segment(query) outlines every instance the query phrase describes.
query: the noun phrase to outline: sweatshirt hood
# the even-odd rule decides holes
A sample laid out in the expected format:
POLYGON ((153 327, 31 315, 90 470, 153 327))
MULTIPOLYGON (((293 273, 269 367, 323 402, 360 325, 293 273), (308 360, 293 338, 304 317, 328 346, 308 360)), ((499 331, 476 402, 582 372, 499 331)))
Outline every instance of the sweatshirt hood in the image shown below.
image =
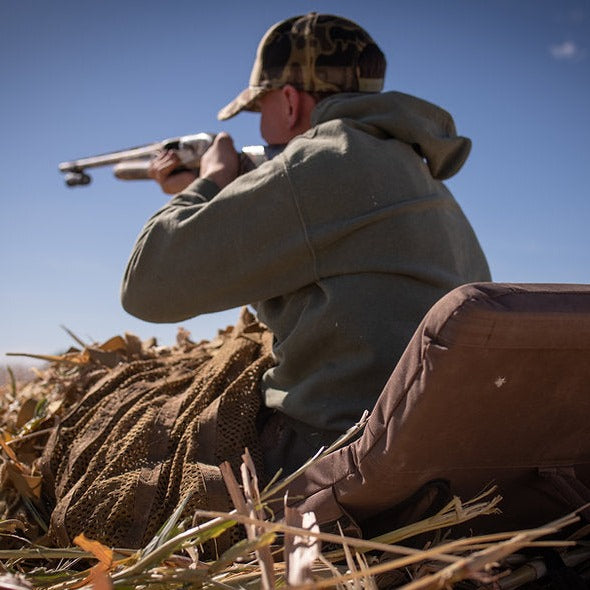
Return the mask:
POLYGON ((453 118, 448 112, 433 104, 413 96, 398 92, 388 92, 376 94, 337 94, 320 102, 312 113, 312 126, 336 119, 345 119, 356 127, 361 127, 374 135, 393 138, 408 144, 425 160, 433 177, 438 180, 443 180, 451 177, 459 171, 469 154, 471 147, 471 142, 468 138, 457 135, 453 118))

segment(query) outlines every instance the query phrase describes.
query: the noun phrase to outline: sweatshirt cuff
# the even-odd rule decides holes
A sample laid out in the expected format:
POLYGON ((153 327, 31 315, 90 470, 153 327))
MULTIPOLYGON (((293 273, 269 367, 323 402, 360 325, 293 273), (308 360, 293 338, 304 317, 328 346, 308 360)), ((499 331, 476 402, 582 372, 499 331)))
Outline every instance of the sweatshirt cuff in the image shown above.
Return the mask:
POLYGON ((183 196, 196 197, 204 201, 209 201, 217 195, 221 191, 217 184, 210 180, 201 178, 198 178, 190 184, 185 190, 180 193, 175 198, 179 197, 182 198, 183 196))

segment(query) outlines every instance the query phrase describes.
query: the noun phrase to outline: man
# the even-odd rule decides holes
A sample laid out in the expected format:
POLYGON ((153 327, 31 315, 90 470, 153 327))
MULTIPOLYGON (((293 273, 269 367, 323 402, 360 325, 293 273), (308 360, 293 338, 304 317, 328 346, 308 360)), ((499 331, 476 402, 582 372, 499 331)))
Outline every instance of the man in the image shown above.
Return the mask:
POLYGON ((455 200, 441 181, 457 173, 469 154, 470 140, 457 136, 451 115, 434 105, 398 92, 382 93, 386 59, 371 37, 354 22, 334 16, 313 13, 279 22, 261 39, 248 88, 218 114, 224 120, 244 110, 261 112, 260 131, 267 144, 285 144, 284 151, 252 172, 238 176, 238 156, 228 135, 220 134, 202 160, 198 179, 189 173, 171 174, 178 163, 171 154, 161 156, 151 172, 167 191, 184 189, 148 221, 136 243, 123 279, 122 300, 125 310, 147 321, 176 322, 201 314, 251 303, 274 335, 276 366, 266 372, 260 386, 268 413, 262 435, 266 450, 266 468, 271 474, 280 466, 288 472, 355 423, 366 409, 370 410, 423 315, 441 296, 461 283, 490 280, 488 265, 472 229, 455 200))

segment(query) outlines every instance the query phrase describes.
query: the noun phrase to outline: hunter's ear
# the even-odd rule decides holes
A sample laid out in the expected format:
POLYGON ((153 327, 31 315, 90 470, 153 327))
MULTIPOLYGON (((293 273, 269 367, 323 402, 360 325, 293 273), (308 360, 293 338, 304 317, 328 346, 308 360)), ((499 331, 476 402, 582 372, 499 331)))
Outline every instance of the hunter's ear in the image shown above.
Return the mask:
POLYGON ((296 88, 288 84, 281 88, 282 94, 284 98, 285 114, 289 129, 290 130, 294 129, 299 124, 301 113, 301 98, 300 93, 296 88))

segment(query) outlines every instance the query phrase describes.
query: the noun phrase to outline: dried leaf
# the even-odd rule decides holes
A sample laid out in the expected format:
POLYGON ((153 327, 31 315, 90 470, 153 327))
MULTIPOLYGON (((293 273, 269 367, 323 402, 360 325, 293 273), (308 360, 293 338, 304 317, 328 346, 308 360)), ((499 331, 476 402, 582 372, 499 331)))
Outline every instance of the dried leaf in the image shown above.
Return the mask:
POLYGON ((102 564, 97 564, 91 571, 89 581, 92 585, 93 590, 112 590, 113 586, 110 576, 109 577, 108 572, 101 568, 102 564))
POLYGON ((109 568, 104 563, 100 562, 88 570, 88 574, 79 582, 71 587, 75 589, 84 587, 90 585, 93 589, 108 590, 112 590, 112 585, 110 577, 108 574, 109 568))
POLYGON ((37 406, 37 400, 30 398, 22 403, 19 409, 16 421, 16 427, 20 428, 23 426, 33 418, 35 414, 35 410, 37 406))
POLYGON ((0 438, 0 445, 4 451, 13 462, 18 466, 21 471, 25 471, 26 467, 19 461, 16 455, 12 449, 8 445, 5 441, 5 436, 2 430, 0 438))
POLYGON ((72 588, 79 588, 90 584, 94 589, 103 590, 112 590, 112 583, 108 572, 114 567, 113 556, 113 551, 108 547, 97 541, 89 539, 82 533, 74 538, 74 543, 84 550, 90 553, 100 561, 88 571, 88 575, 80 582, 72 588))
POLYGON ((105 351, 98 348, 89 348, 84 352, 88 355, 89 360, 103 365, 110 368, 114 368, 122 359, 122 355, 118 350, 110 351, 105 351))
POLYGON ((113 551, 108 547, 97 541, 89 539, 82 533, 74 538, 74 543, 97 558, 101 563, 110 568, 113 564, 113 551))
POLYGON ((125 351, 127 348, 125 340, 120 336, 117 335, 109 339, 101 344, 98 348, 104 352, 125 351))
POLYGON ((34 476, 29 474, 18 465, 11 461, 6 464, 6 474, 9 480, 20 495, 30 498, 39 498, 41 489, 41 476, 34 476))
POLYGON ((135 335, 130 333, 125 333, 124 335, 126 344, 126 348, 130 356, 140 356, 143 352, 141 339, 135 335))
POLYGON ((15 438, 11 433, 5 430, 0 430, 0 437, 4 442, 9 443, 15 438))

